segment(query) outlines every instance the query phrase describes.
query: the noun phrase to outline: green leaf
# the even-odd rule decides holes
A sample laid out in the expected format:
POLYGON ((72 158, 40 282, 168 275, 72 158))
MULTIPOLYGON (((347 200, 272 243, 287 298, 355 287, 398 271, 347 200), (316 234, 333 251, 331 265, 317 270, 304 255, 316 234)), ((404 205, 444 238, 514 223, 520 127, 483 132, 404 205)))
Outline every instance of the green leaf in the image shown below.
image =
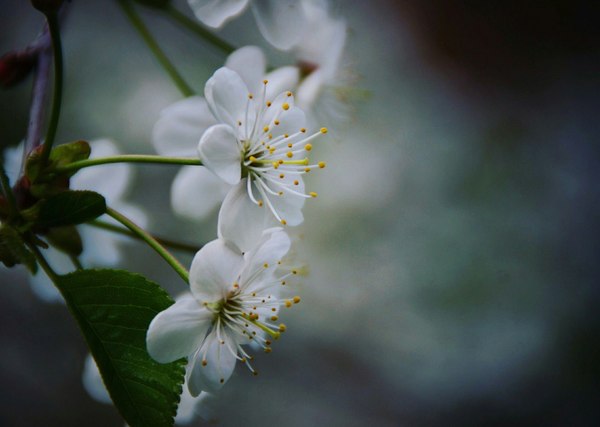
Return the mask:
POLYGON ((170 306, 174 302, 160 286, 139 275, 119 270, 81 270, 57 278, 57 284, 84 335, 113 401, 123 417, 131 427, 159 427, 172 426, 183 382, 185 359, 168 364, 160 364, 151 359, 146 350, 146 332, 151 321, 157 314, 170 306))
POLYGON ((80 224, 94 219, 106 212, 106 205, 104 197, 97 193, 90 191, 64 191, 48 198, 39 203, 39 211, 35 220, 40 227, 55 227, 80 224))
POLYGON ((51 228, 45 236, 51 245, 64 252, 70 255, 77 256, 81 254, 83 250, 83 246, 80 234, 75 226, 65 226, 63 227, 57 227, 51 228))
POLYGON ((10 267, 19 264, 24 264, 31 272, 35 274, 37 270, 37 264, 34 255, 27 249, 23 240, 17 230, 10 226, 3 224, 0 228, 0 260, 5 266, 10 267))

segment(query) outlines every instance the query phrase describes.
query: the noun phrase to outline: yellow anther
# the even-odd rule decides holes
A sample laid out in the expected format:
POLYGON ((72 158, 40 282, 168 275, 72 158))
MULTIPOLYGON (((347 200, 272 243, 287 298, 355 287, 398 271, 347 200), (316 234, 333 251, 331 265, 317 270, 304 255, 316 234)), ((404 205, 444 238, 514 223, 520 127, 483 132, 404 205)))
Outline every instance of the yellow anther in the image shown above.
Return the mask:
POLYGON ((286 94, 287 97, 291 97, 292 96, 292 92, 288 91, 286 94))
POLYGON ((242 122, 241 121, 237 121, 238 126, 241 126, 242 124, 242 122))
POLYGON ((267 339, 266 341, 265 339, 265 343, 268 347, 269 346, 273 343, 271 341, 267 339))
POLYGON ((293 273, 291 274, 297 275, 298 273, 298 271, 294 269, 295 270, 290 271, 293 273))
POLYGON ((306 133, 306 128, 302 128, 301 127, 300 132, 305 133, 306 133))
POLYGON ((288 134, 284 134, 284 138, 289 138, 289 135, 288 134))
POLYGON ((295 185, 299 185, 299 181, 298 180, 294 180, 293 184, 295 185))
POLYGON ((279 191, 278 194, 279 196, 283 196, 284 192, 283 194, 283 191, 279 191))
POLYGON ((287 225, 287 221, 285 219, 281 219, 281 221, 280 221, 282 225, 287 225))
POLYGON ((284 174, 280 174, 279 177, 280 179, 284 179, 285 177, 285 175, 284 174))
POLYGON ((280 121, 279 120, 275 120, 274 123, 275 125, 279 125, 280 123, 280 121))
POLYGON ((264 350, 265 353, 271 353, 272 351, 273 350, 269 347, 265 347, 264 350))
POLYGON ((262 200, 258 200, 258 206, 261 207, 263 206, 263 201, 262 200))
POLYGON ((298 304, 301 300, 302 299, 298 296, 294 296, 293 299, 294 304, 298 304))
POLYGON ((319 195, 315 192, 310 192, 309 195, 314 198, 315 198, 319 195))
POLYGON ((249 99, 253 99, 253 94, 251 93, 249 93, 248 96, 249 99))
POLYGON ((274 169, 278 169, 279 165, 280 164, 276 161, 275 160, 272 164, 274 168, 274 169))
POLYGON ((312 145, 309 143, 308 142, 305 146, 305 150, 307 151, 311 151, 312 149, 312 145))
POLYGON ((201 363, 202 363, 202 366, 207 366, 207 360, 203 359, 201 363))
POLYGON ((268 263, 264 263, 263 266, 265 269, 269 267, 269 264, 268 263))
POLYGON ((288 148, 292 148, 293 146, 293 144, 291 143, 289 143, 287 144, 288 148))
POLYGON ((274 136, 270 133, 268 136, 269 139, 272 139, 273 137, 274 136))
POLYGON ((326 134, 328 131, 328 129, 324 127, 320 129, 320 131, 322 134, 326 134))
POLYGON ((252 156, 250 156, 249 159, 251 162, 255 162, 257 161, 256 157, 252 156))
POLYGON ((267 126, 266 125, 263 129, 264 132, 268 132, 269 131, 269 127, 267 126))
POLYGON ((276 150, 277 149, 272 147, 268 149, 269 153, 272 154, 276 151, 276 150))
POLYGON ((278 316, 274 315, 272 316, 271 317, 271 321, 276 321, 278 320, 278 316))
POLYGON ((287 328, 285 324, 284 325, 283 323, 279 325, 279 331, 281 332, 285 332, 287 328))
POLYGON ((282 105, 282 109, 286 111, 289 110, 290 107, 288 103, 283 103, 282 105))
POLYGON ((268 84, 268 80, 266 78, 264 81, 263 79, 263 84, 266 84, 264 85, 268 84))
POLYGON ((305 173, 308 173, 312 170, 308 167, 304 169, 305 173))
POLYGON ((255 371, 252 371, 253 376, 257 376, 258 375, 258 371, 254 370, 255 371))
POLYGON ((325 168, 326 164, 326 163, 322 161, 318 163, 319 168, 325 168))
POLYGON ((282 282, 281 280, 281 285, 284 286, 285 286, 287 282, 284 280, 282 282))
POLYGON ((273 307, 271 310, 271 311, 275 312, 276 310, 277 309, 273 307))
POLYGON ((289 300, 285 300, 285 306, 288 308, 292 306, 292 302, 289 300))
POLYGON ((269 101, 267 101, 266 104, 267 107, 269 107, 273 104, 269 101))
POLYGON ((286 153, 286 155, 288 158, 292 158, 293 157, 293 153, 290 151, 286 153))
POLYGON ((284 161, 280 159, 279 158, 278 162, 280 165, 284 163, 284 161))

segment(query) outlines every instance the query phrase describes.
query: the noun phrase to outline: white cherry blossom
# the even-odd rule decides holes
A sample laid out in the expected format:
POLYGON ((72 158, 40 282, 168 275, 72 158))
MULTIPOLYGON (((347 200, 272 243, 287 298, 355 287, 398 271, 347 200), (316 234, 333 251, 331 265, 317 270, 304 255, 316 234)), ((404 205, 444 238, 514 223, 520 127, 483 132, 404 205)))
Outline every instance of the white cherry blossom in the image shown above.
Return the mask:
POLYGON ((279 263, 290 249, 290 239, 281 227, 264 230, 261 238, 252 250, 242 254, 223 240, 219 239, 206 244, 194 257, 190 271, 190 295, 179 299, 170 307, 156 316, 151 323, 147 335, 147 347, 151 356, 160 363, 167 363, 188 356, 187 384, 192 395, 197 397, 202 391, 217 392, 232 374, 237 362, 244 363, 255 375, 256 373, 250 362, 254 359, 243 346, 253 343, 267 353, 271 352, 271 343, 286 329, 285 325, 277 323, 279 310, 299 302, 300 297, 284 298, 286 279, 296 273, 292 271, 282 272, 279 263))
POLYGON ((298 42, 306 25, 305 18, 301 5, 297 0, 188 0, 189 5, 197 18, 209 27, 218 28, 222 26, 228 21, 242 14, 249 4, 255 17, 259 29, 267 41, 277 48, 284 50, 288 49, 298 42))
MULTIPOLYGON (((294 98, 291 92, 283 92, 271 99, 268 95, 268 80, 263 81, 261 90, 256 94, 252 93, 239 75, 232 70, 224 67, 215 72, 206 84, 205 95, 209 107, 219 124, 212 126, 203 134, 198 147, 198 155, 205 166, 225 182, 234 186, 224 200, 219 216, 219 236, 234 242, 234 236, 243 234, 248 237, 248 243, 255 242, 261 231, 275 220, 284 225, 298 226, 303 220, 302 209, 305 199, 318 196, 316 192, 305 192, 303 175, 315 168, 325 168, 325 162, 309 163, 308 155, 312 149, 312 140, 328 132, 325 127, 313 133, 306 132, 304 111, 294 105, 294 98)), ((238 246, 243 252, 249 246, 238 246)))
MULTIPOLYGON (((217 121, 212 114, 205 99, 199 96, 194 96, 177 102, 163 110, 153 130, 152 140, 157 153, 166 156, 182 156, 187 157, 196 156, 198 143, 203 133, 217 121)), ((203 167, 193 166, 185 166, 180 169, 173 182, 171 189, 171 202, 174 212, 189 219, 198 220, 210 215, 223 200, 231 186, 223 181, 203 167)), ((255 91, 259 90, 264 79, 270 81, 267 96, 271 97, 278 93, 295 86, 299 79, 299 70, 295 67, 282 67, 266 73, 266 59, 262 50, 254 46, 245 46, 232 53, 225 62, 225 66, 237 72, 248 87, 255 91)))

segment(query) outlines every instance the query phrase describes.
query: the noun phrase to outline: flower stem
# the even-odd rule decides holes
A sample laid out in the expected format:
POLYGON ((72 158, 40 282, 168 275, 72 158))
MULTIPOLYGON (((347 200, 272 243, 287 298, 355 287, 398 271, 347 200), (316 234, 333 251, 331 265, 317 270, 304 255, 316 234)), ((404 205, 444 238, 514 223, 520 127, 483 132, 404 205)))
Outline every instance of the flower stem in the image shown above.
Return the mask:
POLYGON ((122 224, 144 241, 158 253, 179 275, 188 285, 189 283, 189 273, 177 259, 157 241, 154 237, 120 213, 111 208, 107 208, 107 214, 122 224))
POLYGON ((38 263, 42 268, 47 275, 52 281, 53 283, 58 284, 59 276, 51 267, 39 249, 35 244, 28 242, 27 245, 31 251, 34 255, 38 263))
POLYGON ((131 23, 136 29, 161 65, 169 75, 176 86, 185 97, 193 96, 195 94, 193 89, 188 85, 160 47, 136 11, 133 5, 128 0, 117 0, 119 4, 131 23))
POLYGON ((118 156, 113 156, 83 160, 75 162, 62 166, 56 168, 55 171, 61 173, 98 165, 116 163, 145 163, 164 164, 187 165, 202 165, 202 162, 198 158, 175 157, 167 157, 156 155, 116 155, 118 156))
POLYGON ((63 61, 62 46, 59 26, 58 17, 56 12, 50 12, 46 14, 46 18, 51 38, 54 58, 54 90, 52 104, 51 114, 49 123, 41 154, 42 163, 46 163, 49 157, 52 146, 53 146, 59 121, 62 101, 63 79, 63 61))
MULTIPOLYGON (((98 220, 94 220, 88 223, 89 225, 109 231, 141 240, 140 236, 130 231, 129 230, 113 224, 98 220)), ((152 235, 155 240, 163 246, 192 253, 194 254, 200 250, 202 246, 197 246, 189 244, 166 239, 152 235)))
POLYGON ((176 21, 206 41, 224 52, 225 54, 230 54, 237 49, 234 46, 211 32, 197 22, 180 11, 171 4, 168 4, 165 9, 170 16, 176 21))

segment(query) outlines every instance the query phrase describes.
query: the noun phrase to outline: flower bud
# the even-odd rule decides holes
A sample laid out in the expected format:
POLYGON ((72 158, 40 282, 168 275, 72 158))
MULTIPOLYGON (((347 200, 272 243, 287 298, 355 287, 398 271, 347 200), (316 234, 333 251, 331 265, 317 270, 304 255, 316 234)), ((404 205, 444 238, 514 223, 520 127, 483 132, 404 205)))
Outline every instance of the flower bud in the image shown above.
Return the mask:
POLYGON ((57 12, 60 7, 65 0, 31 0, 33 7, 39 10, 44 13, 57 12))
POLYGON ((27 77, 33 68, 36 58, 35 53, 24 51, 26 52, 9 52, 0 58, 0 86, 5 87, 9 87, 18 83, 27 77))

